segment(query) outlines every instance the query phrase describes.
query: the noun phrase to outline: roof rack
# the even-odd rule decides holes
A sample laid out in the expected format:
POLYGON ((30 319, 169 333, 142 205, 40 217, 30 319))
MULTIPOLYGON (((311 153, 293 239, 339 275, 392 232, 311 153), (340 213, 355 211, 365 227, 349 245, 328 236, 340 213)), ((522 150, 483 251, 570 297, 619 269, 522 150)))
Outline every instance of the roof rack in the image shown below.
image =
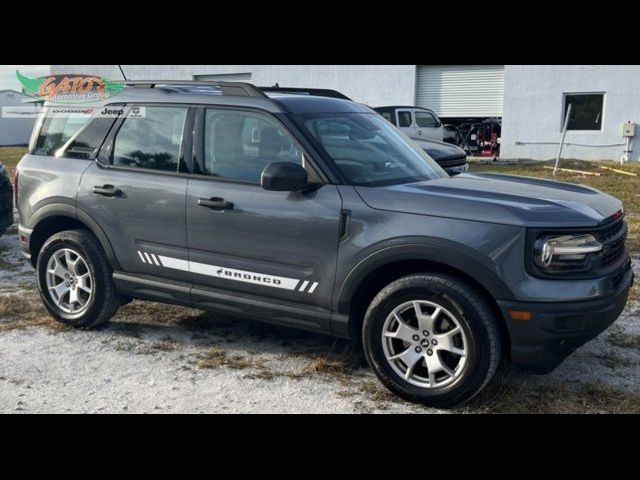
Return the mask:
POLYGON ((349 97, 335 90, 329 89, 306 88, 294 87, 286 87, 275 86, 271 87, 256 87, 263 92, 268 92, 286 94, 291 94, 317 96, 335 98, 347 100, 351 100, 349 97))
POLYGON ((211 93, 216 92, 217 94, 239 96, 267 97, 261 89, 251 84, 242 82, 209 81, 171 80, 136 80, 134 81, 122 81, 127 86, 141 88, 167 88, 178 91, 189 93, 211 93))

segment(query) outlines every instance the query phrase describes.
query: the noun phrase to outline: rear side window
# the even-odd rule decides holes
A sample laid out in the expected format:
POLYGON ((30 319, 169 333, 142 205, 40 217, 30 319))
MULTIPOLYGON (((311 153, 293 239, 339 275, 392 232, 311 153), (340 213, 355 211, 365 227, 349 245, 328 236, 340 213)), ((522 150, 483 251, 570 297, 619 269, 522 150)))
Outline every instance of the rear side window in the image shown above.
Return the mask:
POLYGON ((87 159, 95 158, 94 157, 114 122, 116 118, 110 118, 96 117, 73 138, 68 143, 62 155, 64 158, 87 159))
POLYGON ((400 111, 402 112, 398 112, 398 126, 401 127, 410 127, 412 124, 412 117, 411 112, 407 111, 400 111))
POLYGON ((389 111, 385 111, 380 113, 385 119, 394 125, 396 125, 395 119, 392 112, 389 111))
POLYGON ((187 108, 179 107, 164 107, 146 106, 144 115, 140 117, 129 114, 121 126, 114 140, 113 157, 113 166, 177 172, 183 133, 187 112, 187 108))
POLYGON ((42 127, 39 133, 33 153, 37 155, 55 155, 56 151, 62 147, 72 136, 80 130, 90 117, 85 114, 69 113, 54 115, 49 114, 45 119, 42 127))

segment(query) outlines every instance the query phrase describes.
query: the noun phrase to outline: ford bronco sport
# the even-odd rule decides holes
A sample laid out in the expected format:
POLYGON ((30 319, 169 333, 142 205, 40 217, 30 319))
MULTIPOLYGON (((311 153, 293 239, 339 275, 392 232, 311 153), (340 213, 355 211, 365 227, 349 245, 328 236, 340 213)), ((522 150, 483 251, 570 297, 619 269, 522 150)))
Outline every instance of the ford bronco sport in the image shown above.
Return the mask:
POLYGON ((17 194, 20 246, 35 268, 43 304, 57 320, 76 327, 91 328, 107 322, 121 306, 135 298, 177 304, 361 340, 369 364, 385 387, 406 399, 440 407, 452 407, 470 399, 489 382, 502 358, 538 372, 549 372, 574 350, 607 328, 623 310, 633 278, 626 241, 627 230, 621 201, 588 187, 530 178, 494 174, 462 174, 452 178, 407 137, 370 108, 344 99, 262 90, 249 84, 147 81, 131 83, 91 118, 46 114, 36 125, 30 148, 18 166, 17 194))

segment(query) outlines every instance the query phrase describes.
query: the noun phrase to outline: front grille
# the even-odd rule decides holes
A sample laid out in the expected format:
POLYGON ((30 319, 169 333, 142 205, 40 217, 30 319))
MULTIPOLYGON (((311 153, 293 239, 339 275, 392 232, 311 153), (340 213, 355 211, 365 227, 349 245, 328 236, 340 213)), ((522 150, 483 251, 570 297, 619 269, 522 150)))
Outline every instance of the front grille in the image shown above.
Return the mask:
POLYGON ((445 157, 436 159, 436 161, 441 167, 445 168, 461 166, 466 163, 466 156, 458 156, 456 157, 445 157))
POLYGON ((616 237, 620 232, 620 231, 626 227, 626 223, 620 219, 619 221, 610 226, 606 227, 603 229, 595 232, 594 235, 598 241, 602 243, 606 243, 610 239, 616 237))
POLYGON ((628 230, 626 223, 622 220, 620 220, 613 225, 606 227, 601 230, 594 232, 594 235, 599 242, 603 244, 603 249, 600 255, 600 267, 605 268, 617 262, 625 253, 625 246, 628 230))

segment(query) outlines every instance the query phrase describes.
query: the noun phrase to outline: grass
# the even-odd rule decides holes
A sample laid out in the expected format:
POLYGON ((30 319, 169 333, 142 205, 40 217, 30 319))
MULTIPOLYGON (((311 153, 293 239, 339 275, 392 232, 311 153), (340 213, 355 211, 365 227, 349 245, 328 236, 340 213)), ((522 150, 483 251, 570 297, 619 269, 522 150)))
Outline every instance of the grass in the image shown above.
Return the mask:
POLYGON ((12 294, 0 297, 0 332, 4 332, 12 330, 24 329, 30 327, 39 326, 46 327, 57 332, 70 329, 69 328, 53 319, 43 306, 39 298, 34 296, 21 294, 12 294))
POLYGON ((607 337, 608 342, 617 347, 633 349, 640 350, 640 335, 632 335, 626 334, 620 331, 614 330, 607 337))
POLYGON ((543 167, 553 166, 554 162, 538 162, 524 161, 516 162, 470 163, 470 172, 487 172, 527 176, 587 185, 600 190, 621 200, 624 204, 626 215, 626 220, 629 226, 629 244, 634 254, 640 254, 640 161, 622 166, 618 163, 606 161, 592 162, 573 160, 562 160, 560 167, 565 168, 595 173, 599 173, 600 177, 559 171, 555 178, 552 171, 543 167), (637 177, 629 176, 602 169, 603 166, 637 174, 637 177))
POLYGON ((526 388, 525 384, 517 385, 494 382, 466 406, 456 410, 460 413, 499 413, 518 414, 522 413, 545 414, 592 414, 596 413, 627 414, 640 414, 640 395, 607 385, 597 384, 587 384, 574 389, 569 388, 563 385, 545 386, 534 388, 526 388))
POLYGON ((0 162, 10 171, 10 176, 13 180, 16 165, 20 160, 27 152, 27 147, 2 147, 0 150, 0 162))

